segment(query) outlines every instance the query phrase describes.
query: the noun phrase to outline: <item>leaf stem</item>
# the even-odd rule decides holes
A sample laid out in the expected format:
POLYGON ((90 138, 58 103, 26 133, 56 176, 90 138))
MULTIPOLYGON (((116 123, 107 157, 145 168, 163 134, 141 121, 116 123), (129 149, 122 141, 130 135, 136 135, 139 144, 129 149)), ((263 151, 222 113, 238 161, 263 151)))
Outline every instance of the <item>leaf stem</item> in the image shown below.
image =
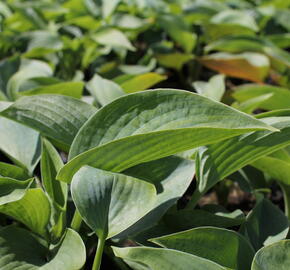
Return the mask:
POLYGON ((77 209, 76 209, 72 220, 71 223, 71 228, 78 232, 80 229, 82 222, 82 218, 77 209))
POLYGON ((199 200, 203 195, 202 191, 201 193, 198 189, 196 189, 193 194, 190 200, 187 204, 185 208, 188 209, 194 209, 196 206, 199 200))
POLYGON ((105 238, 103 237, 98 239, 98 244, 95 256, 93 265, 92 270, 99 270, 101 265, 102 257, 103 252, 105 243, 105 238))

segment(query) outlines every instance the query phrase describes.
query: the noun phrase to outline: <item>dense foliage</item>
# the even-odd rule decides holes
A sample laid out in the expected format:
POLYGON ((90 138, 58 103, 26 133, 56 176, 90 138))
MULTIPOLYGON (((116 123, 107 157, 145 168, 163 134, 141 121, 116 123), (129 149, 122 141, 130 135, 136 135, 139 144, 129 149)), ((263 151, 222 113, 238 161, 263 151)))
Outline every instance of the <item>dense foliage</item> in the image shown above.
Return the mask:
POLYGON ((290 2, 285 0, 5 0, 0 3, 0 269, 7 270, 41 269, 46 270, 110 269, 123 270, 290 270, 290 242, 289 231, 290 207, 290 2))

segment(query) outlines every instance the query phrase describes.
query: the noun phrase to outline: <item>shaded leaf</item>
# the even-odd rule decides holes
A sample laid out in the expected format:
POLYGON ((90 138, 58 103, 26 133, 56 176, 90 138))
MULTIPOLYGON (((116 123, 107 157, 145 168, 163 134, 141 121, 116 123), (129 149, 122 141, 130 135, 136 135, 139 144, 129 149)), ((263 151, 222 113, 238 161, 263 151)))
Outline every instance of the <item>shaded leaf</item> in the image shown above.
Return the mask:
POLYGON ((202 228, 198 228, 152 239, 150 241, 159 245, 160 246, 185 252, 207 259, 229 268, 242 270, 250 268, 252 260, 254 256, 254 250, 248 241, 241 235, 233 231, 212 227, 206 227, 202 228))
POLYGON ((98 236, 101 239, 110 238, 126 229, 137 221, 147 213, 152 207, 156 198, 156 191, 153 185, 149 183, 122 175, 103 171, 86 166, 80 169, 74 176, 71 187, 72 196, 75 204, 80 214, 85 221, 98 236))

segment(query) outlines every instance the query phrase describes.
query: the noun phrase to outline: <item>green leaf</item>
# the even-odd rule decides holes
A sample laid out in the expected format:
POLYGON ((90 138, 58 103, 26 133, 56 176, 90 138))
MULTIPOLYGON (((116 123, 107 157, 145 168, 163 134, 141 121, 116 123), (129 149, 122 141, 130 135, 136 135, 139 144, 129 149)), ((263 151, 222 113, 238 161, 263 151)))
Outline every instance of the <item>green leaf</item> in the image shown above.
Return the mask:
POLYGON ((242 234, 246 236, 250 241, 255 250, 259 250, 261 247, 269 245, 286 238, 289 230, 289 223, 287 218, 279 208, 271 203, 268 199, 262 199, 249 214, 245 223, 241 226, 240 230, 242 234))
POLYGON ((105 16, 105 18, 111 15, 116 8, 120 1, 121 0, 112 0, 110 1, 102 0, 102 13, 104 18, 105 16))
POLYGON ((39 131, 44 136, 46 136, 66 145, 70 145, 72 141, 79 129, 96 110, 94 107, 82 101, 70 97, 58 95, 47 95, 40 95, 23 97, 19 99, 4 111, 1 111, 1 115, 24 124, 39 131))
POLYGON ((273 64, 277 61, 289 67, 290 65, 290 54, 286 51, 279 48, 273 44, 273 43, 266 39, 261 38, 256 36, 242 35, 238 35, 234 36, 227 36, 213 42, 209 44, 205 47, 205 52, 214 51, 221 51, 233 53, 250 52, 257 52, 265 54, 271 59, 273 64))
POLYGON ((46 191, 53 202, 57 204, 61 209, 65 208, 66 204, 67 196, 67 186, 65 183, 61 183, 55 179, 58 171, 63 167, 63 163, 61 158, 56 150, 50 142, 44 139, 43 138, 42 145, 41 168, 41 174, 42 182, 46 191))
POLYGON ((19 57, 15 56, 17 57, 12 57, 1 61, 0 64, 0 90, 5 94, 7 94, 6 90, 7 84, 11 76, 15 73, 16 73, 20 65, 20 61, 19 57))
POLYGON ((265 56, 261 54, 249 52, 238 54, 220 53, 216 53, 205 56, 200 59, 201 63, 207 67, 214 70, 229 76, 240 78, 257 82, 263 82, 267 75, 269 71, 270 65, 269 59, 265 56))
POLYGON ((156 200, 153 204, 150 212, 143 217, 136 223, 126 230, 117 236, 117 238, 126 238, 139 232, 152 227, 157 224, 166 211, 185 193, 193 178, 195 166, 193 161, 188 160, 175 156, 170 156, 165 158, 138 165, 124 171, 124 174, 133 176, 139 179, 147 181, 155 185, 157 192, 156 200))
POLYGON ((259 104, 259 108, 269 110, 284 109, 288 109, 290 106, 290 92, 288 89, 276 86, 268 85, 250 84, 246 84, 238 87, 234 89, 235 91, 233 94, 233 96, 237 101, 242 102, 248 101, 250 99, 257 98, 262 95, 271 94, 269 98, 259 104))
POLYGON ((125 94, 121 87, 117 84, 112 81, 103 78, 97 74, 95 74, 91 80, 86 84, 86 87, 93 97, 103 106, 111 102, 117 98, 125 94))
POLYGON ((0 176, 2 177, 13 178, 19 180, 25 180, 29 178, 30 177, 25 169, 22 168, 8 163, 0 162, 0 176))
POLYGON ((25 195, 26 191, 30 186, 35 178, 31 178, 26 180, 18 180, 6 177, 0 177, 0 188, 1 186, 0 193, 0 206, 4 204, 19 200, 20 199, 25 195))
POLYGON ((103 171, 86 166, 80 169, 74 176, 71 187, 72 197, 77 208, 81 216, 94 232, 102 239, 110 238, 126 229, 137 221, 146 214, 152 207, 156 198, 156 191, 154 185, 146 182, 123 175, 103 171))
POLYGON ((174 230, 174 232, 191 229, 192 228, 204 226, 213 226, 217 227, 226 228, 240 225, 246 220, 243 214, 240 210, 236 210, 232 213, 228 213, 217 211, 214 213, 209 212, 202 209, 194 209, 196 210, 188 209, 183 209, 173 213, 167 213, 164 218, 164 221, 166 225, 174 230))
POLYGON ((27 96, 45 94, 56 94, 73 97, 79 99, 82 97, 83 87, 84 86, 83 82, 61 82, 63 83, 59 83, 46 86, 41 86, 30 90, 24 91, 19 92, 19 96, 27 96))
POLYGON ((59 244, 55 254, 54 250, 50 251, 41 244, 33 234, 23 229, 11 226, 3 228, 0 232, 0 269, 10 270, 19 269, 19 270, 30 269, 53 270, 57 269, 68 270, 79 270, 84 265, 86 258, 85 248, 81 238, 76 232, 68 228, 64 237, 59 244), (47 258, 47 254, 51 258, 48 262, 47 258))
POLYGON ((197 37, 195 33, 192 32, 182 19, 181 17, 178 17, 172 14, 165 14, 167 15, 162 15, 158 17, 158 21, 162 28, 168 33, 170 37, 180 45, 186 53, 191 53, 192 51, 195 46, 197 37))
POLYGON ((13 100, 17 98, 17 94, 19 90, 21 85, 26 81, 32 78, 39 77, 50 77, 52 74, 52 70, 50 66, 46 63, 38 60, 29 60, 25 59, 27 60, 22 60, 19 71, 14 74, 9 80, 7 84, 7 94, 9 98, 13 100))
POLYGON ((102 45, 113 47, 126 49, 131 51, 135 51, 135 49, 131 43, 125 35, 125 34, 118 30, 113 28, 106 28, 96 33, 91 36, 94 41, 102 45))
POLYGON ((192 54, 188 54, 176 52, 175 53, 159 54, 155 54, 156 58, 160 65, 161 65, 168 68, 172 68, 177 70, 181 70, 184 64, 188 62, 194 58, 192 54))
POLYGON ((35 189, 28 189, 23 197, 19 200, 0 205, 0 212, 7 215, 24 224, 34 232, 38 234, 43 236, 47 236, 48 229, 48 225, 50 218, 50 213, 51 209, 49 201, 47 197, 40 187, 35 189))
POLYGON ((73 175, 82 165, 88 165, 101 169, 119 172, 139 164, 164 157, 202 145, 213 143, 231 137, 254 130, 265 129, 273 129, 265 124, 220 103, 215 102, 204 97, 184 91, 176 90, 156 90, 136 93, 119 98, 101 109, 81 128, 72 145, 69 156, 70 161, 60 170, 57 179, 63 181, 70 182, 73 175))
POLYGON ((255 32, 259 30, 257 25, 253 17, 249 12, 244 12, 246 11, 240 10, 228 9, 219 13, 211 18, 211 22, 220 24, 220 23, 224 24, 228 24, 242 26, 250 29, 251 30, 255 31, 255 32))
POLYGON ((208 82, 198 81, 194 82, 193 85, 193 86, 197 92, 198 93, 206 97, 211 98, 214 100, 219 101, 221 100, 225 92, 225 88, 224 75, 219 74, 219 75, 212 76, 208 82))
POLYGON ((166 79, 167 77, 163 75, 161 75, 157 73, 149 72, 151 73, 147 73, 136 76, 131 79, 127 80, 123 83, 121 85, 122 89, 127 93, 133 93, 135 92, 144 90, 149 88, 162 81, 166 79))
POLYGON ((26 169, 31 174, 39 160, 40 156, 40 137, 38 132, 30 128, 23 125, 10 120, 0 116, 0 150, 6 154, 10 159, 18 165, 26 169))
POLYGON ((276 151, 290 144, 289 136, 290 134, 290 118, 285 116, 286 117, 271 117, 263 119, 264 122, 272 125, 280 130, 280 132, 275 132, 263 131, 255 132, 229 139, 219 143, 211 145, 206 148, 201 148, 196 161, 197 163, 197 170, 198 187, 195 192, 193 201, 195 201, 191 206, 195 204, 202 194, 203 194, 216 184, 219 181, 245 166, 264 156, 276 151))
MULTIPOLYGON (((215 263, 200 257, 196 256, 186 253, 174 250, 161 248, 135 247, 122 248, 112 247, 114 252, 115 256, 120 257, 125 260, 130 260, 128 261, 139 263, 146 266, 150 269, 155 270, 193 270, 199 270, 203 269, 212 270, 225 270, 227 269, 215 263)), ((138 270, 141 268, 136 268, 134 269, 138 270)))
POLYGON ((152 239, 150 241, 160 246, 188 253, 207 259, 225 267, 240 270, 249 269, 255 252, 247 240, 241 235, 233 231, 214 227, 206 227, 202 228, 197 228, 181 232, 152 239))
POLYGON ((280 241, 278 242, 263 248, 258 251, 255 256, 253 261, 251 270, 275 270, 277 269, 282 270, 286 270, 289 268, 290 262, 290 240, 286 240, 284 241, 280 241))
POLYGON ((68 190, 67 184, 56 180, 56 176, 58 171, 62 168, 63 164, 62 160, 58 153, 51 143, 47 140, 43 138, 42 143, 41 170, 41 176, 42 182, 47 193, 54 207, 53 210, 54 210, 52 220, 52 230, 57 238, 61 236, 63 232, 65 225, 65 217, 67 200, 68 190))

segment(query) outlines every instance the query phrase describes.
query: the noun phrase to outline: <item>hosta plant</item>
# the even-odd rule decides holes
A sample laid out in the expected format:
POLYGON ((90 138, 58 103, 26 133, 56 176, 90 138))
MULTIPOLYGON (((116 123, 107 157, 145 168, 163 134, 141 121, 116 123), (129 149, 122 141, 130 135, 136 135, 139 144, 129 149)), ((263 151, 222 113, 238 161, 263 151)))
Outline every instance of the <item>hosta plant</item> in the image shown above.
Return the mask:
POLYGON ((7 0, 0 3, 0 270, 29 269, 54 270, 106 269, 129 270, 288 270, 290 266, 290 76, 289 1, 207 0, 141 0, 135 1, 113 0, 102 1, 52 0, 30 1, 7 0))

